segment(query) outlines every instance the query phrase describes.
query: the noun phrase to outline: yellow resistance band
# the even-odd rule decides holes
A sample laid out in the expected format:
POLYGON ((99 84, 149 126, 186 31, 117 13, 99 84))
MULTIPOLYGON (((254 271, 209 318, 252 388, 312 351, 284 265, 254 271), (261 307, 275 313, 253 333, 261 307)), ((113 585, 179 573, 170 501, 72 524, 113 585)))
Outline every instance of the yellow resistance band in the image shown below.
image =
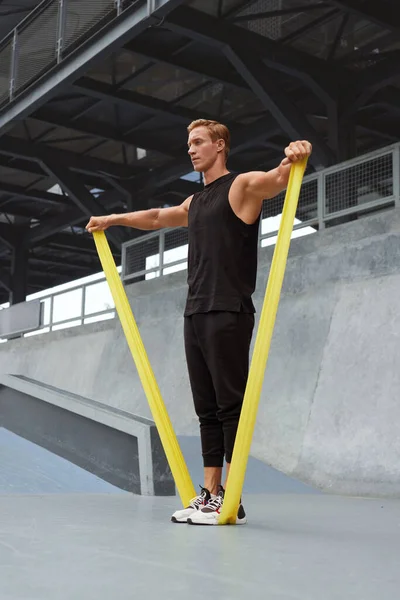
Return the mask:
POLYGON ((138 329, 124 288, 119 275, 104 232, 94 232, 94 239, 101 264, 107 280, 126 339, 134 360, 167 458, 183 506, 187 506, 192 498, 197 496, 185 462, 159 389, 138 329))
POLYGON ((250 451, 264 375, 267 363, 269 352, 284 276, 296 211, 307 160, 304 160, 292 166, 276 245, 270 271, 256 339, 239 423, 236 438, 223 506, 218 523, 222 525, 235 523, 244 481, 248 458, 250 451))

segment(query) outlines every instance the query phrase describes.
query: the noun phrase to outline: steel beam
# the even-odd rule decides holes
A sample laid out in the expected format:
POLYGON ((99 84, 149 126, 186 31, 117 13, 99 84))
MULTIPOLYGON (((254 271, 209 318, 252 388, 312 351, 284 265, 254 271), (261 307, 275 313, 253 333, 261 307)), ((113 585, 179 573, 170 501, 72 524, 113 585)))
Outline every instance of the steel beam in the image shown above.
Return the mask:
POLYGON ((385 57, 379 59, 374 67, 370 67, 362 76, 358 84, 358 88, 360 92, 355 104, 355 108, 361 107, 380 89, 387 86, 396 81, 400 81, 400 72, 399 68, 400 60, 400 49, 386 53, 385 57))
POLYGON ((55 111, 48 107, 37 110, 31 118, 59 127, 63 127, 75 130, 82 133, 119 143, 163 153, 172 156, 176 155, 169 145, 159 142, 155 142, 154 138, 140 132, 135 132, 134 134, 126 135, 118 132, 117 127, 86 118, 75 119, 71 121, 68 117, 55 111))
MULTIPOLYGON (((68 260, 72 256, 80 257, 84 256, 95 261, 95 265, 98 264, 98 257, 95 245, 92 236, 88 234, 70 234, 65 232, 56 234, 50 238, 47 239, 45 244, 38 244, 43 248, 44 248, 50 252, 59 252, 60 251, 68 255, 68 260)), ((110 249, 115 260, 118 264, 121 258, 121 251, 116 249, 111 244, 110 249)))
POLYGON ((15 230, 13 226, 0 223, 0 239, 9 249, 13 250, 17 240, 16 239, 16 234, 15 230))
POLYGON ((86 271, 93 270, 95 264, 87 264, 75 262, 69 262, 63 259, 56 260, 54 257, 42 256, 38 257, 34 255, 29 255, 28 259, 30 264, 34 264, 40 267, 50 266, 59 268, 63 270, 66 269, 80 271, 86 271))
POLYGON ((376 24, 384 29, 388 29, 393 31, 400 32, 400 14, 397 0, 391 0, 383 2, 377 2, 377 0, 347 0, 329 0, 330 3, 339 7, 344 10, 366 19, 376 24))
POLYGON ((260 58, 270 67, 300 79, 324 101, 330 100, 332 94, 335 90, 335 81, 350 79, 346 72, 336 70, 334 66, 330 67, 329 77, 327 74, 325 61, 312 56, 299 50, 284 46, 268 38, 227 22, 221 19, 217 19, 206 14, 188 7, 181 7, 168 16, 164 24, 165 27, 180 34, 215 47, 222 51, 225 46, 236 45, 240 44, 242 48, 260 58))
POLYGON ((7 296, 11 291, 11 280, 10 273, 8 269, 0 269, 0 288, 2 288, 7 292, 7 296))
POLYGON ((349 13, 343 16, 343 17, 337 29, 335 37, 332 43, 327 56, 327 61, 331 61, 334 60, 338 46, 347 26, 350 17, 349 13))
MULTIPOLYGON (((4 167, 8 169, 12 169, 16 171, 15 176, 15 180, 19 180, 19 175, 18 171, 41 177, 45 179, 49 177, 42 168, 39 162, 35 163, 30 160, 15 158, 10 155, 7 156, 2 154, 0 149, 0 167, 4 167)), ((80 171, 81 175, 87 184, 94 188, 99 187, 99 172, 94 170, 89 173, 83 172, 80 171)), ((53 181, 49 181, 49 188, 53 185, 53 181)), ((107 180, 106 175, 103 179, 107 180)), ((0 178, 1 176, 1 168, 0 169, 0 178)))
POLYGON ((82 222, 84 215, 80 209, 76 208, 71 208, 56 216, 48 218, 37 225, 31 228, 26 240, 26 242, 30 247, 39 245, 42 242, 53 235, 57 233, 82 222))
MULTIPOLYGON (((80 235, 65 233, 58 233, 47 239, 46 247, 50 249, 53 248, 65 252, 80 254, 82 253, 97 256, 97 250, 90 235, 80 235)), ((112 249, 114 256, 119 256, 120 252, 112 249)), ((44 246, 44 243, 39 245, 44 246)))
MULTIPOLYGON (((57 194, 44 191, 34 190, 27 190, 19 186, 6 183, 0 181, 0 194, 5 193, 17 197, 35 201, 49 206, 62 207, 70 206, 72 204, 64 196, 57 194)), ((2 203, 0 199, 0 210, 2 206, 2 203)))
POLYGON ((306 116, 295 104, 291 102, 287 94, 281 90, 279 84, 275 79, 270 71, 267 72, 266 67, 254 56, 248 54, 234 47, 225 47, 225 54, 247 82, 264 105, 271 113, 287 135, 293 140, 308 139, 313 145, 313 152, 309 162, 317 169, 329 166, 334 163, 334 155, 322 138, 309 123, 306 116))
POLYGON ((316 27, 321 26, 329 22, 341 13, 338 9, 332 9, 315 19, 301 27, 300 27, 280 40, 281 43, 286 44, 294 41, 298 39, 316 27))
POLYGON ((51 175, 55 177, 62 188, 68 195, 71 200, 81 211, 83 215, 99 215, 104 214, 105 208, 101 202, 96 198, 92 194, 86 187, 83 182, 78 178, 80 177, 61 165, 57 162, 48 159, 43 165, 45 170, 51 175))
MULTIPOLYGON (((102 82, 96 81, 87 77, 83 77, 74 84, 74 90, 84 95, 90 96, 119 106, 131 108, 138 107, 165 117, 172 118, 185 124, 200 117, 200 113, 187 108, 175 106, 169 102, 164 101, 129 90, 121 89, 115 90, 113 86, 102 82)), ((213 118, 213 116, 202 113, 203 118, 213 118)))
POLYGON ((9 136, 0 137, 0 153, 8 156, 25 159, 43 164, 47 160, 52 161, 57 160, 59 163, 68 167, 72 170, 100 177, 102 173, 108 174, 118 178, 126 178, 131 177, 135 169, 130 166, 121 165, 105 160, 100 159, 86 155, 81 155, 49 146, 42 143, 36 143, 9 136))
POLYGON ((235 23, 240 22, 245 22, 254 20, 271 18, 289 15, 294 14, 307 12, 324 9, 326 5, 323 1, 315 4, 301 5, 293 6, 289 8, 281 9, 248 14, 244 15, 238 15, 230 18, 229 20, 235 23))
POLYGON ((144 38, 139 41, 135 39, 125 45, 125 49, 138 55, 144 58, 150 59, 155 62, 172 66, 212 80, 237 87, 243 89, 249 89, 247 84, 242 79, 239 74, 230 68, 230 64, 223 57, 216 55, 212 60, 202 60, 198 52, 194 52, 189 49, 182 51, 178 49, 172 52, 172 54, 165 52, 162 47, 157 47, 154 43, 149 42, 144 38))
POLYGON ((383 122, 362 113, 357 115, 356 122, 356 126, 377 136, 389 143, 396 143, 400 138, 400 128, 396 122, 383 122))
MULTIPOLYGON (((57 179, 60 185, 81 212, 81 220, 83 216, 89 217, 93 215, 104 215, 107 211, 101 202, 97 200, 85 186, 78 176, 52 160, 47 160, 43 166, 46 171, 57 179)), ((78 217, 75 211, 72 209, 63 214, 43 222, 42 224, 32 230, 28 236, 28 244, 33 245, 70 225, 72 220, 78 217)), ((109 235, 111 241, 117 246, 127 239, 119 230, 112 230, 109 235)))
POLYGON ((34 207, 29 208, 21 207, 19 202, 16 202, 15 199, 10 199, 0 204, 0 213, 11 216, 16 217, 24 218, 29 222, 33 219, 39 219, 43 217, 44 213, 48 213, 48 209, 41 210, 34 207))
POLYGON ((76 52, 63 61, 42 78, 29 87, 24 93, 20 94, 12 104, 5 107, 0 113, 0 136, 13 126, 15 120, 21 120, 30 114, 40 106, 59 93, 61 88, 65 87, 80 76, 96 63, 100 61, 150 26, 159 24, 161 20, 172 10, 179 6, 185 0, 157 0, 156 7, 152 14, 148 14, 147 4, 135 3, 123 13, 120 18, 116 19, 108 26, 92 37, 76 52))
MULTIPOLYGON (((14 159, 12 156, 10 159, 10 155, 6 156, 1 154, 1 148, 0 151, 0 167, 3 167, 20 171, 34 175, 45 177, 45 174, 43 170, 39 165, 27 160, 14 159)), ((1 169, 0 171, 0 178, 1 176, 1 169)))
MULTIPOLYGON (((54 281, 55 277, 59 277, 59 274, 55 273, 53 274, 33 269, 29 269, 29 276, 27 284, 27 293, 29 293, 29 289, 34 286, 40 289, 45 289, 54 285, 54 281)), ((9 294, 12 290, 12 280, 10 272, 12 267, 8 266, 4 268, 0 268, 0 287, 3 287, 9 294)), ((7 301, 10 299, 7 297, 7 301)))
MULTIPOLYGON (((338 67, 342 66, 346 67, 349 65, 355 64, 368 58, 376 59, 375 51, 379 48, 381 52, 385 47, 389 47, 398 42, 399 37, 397 32, 391 31, 387 33, 382 32, 383 35, 378 38, 375 38, 371 41, 365 44, 360 48, 356 50, 351 50, 343 56, 335 61, 335 63, 338 67)), ((344 16, 350 17, 350 13, 348 13, 344 16)))
POLYGON ((359 107, 362 108, 366 108, 370 106, 380 106, 391 112, 395 115, 400 115, 400 89, 396 87, 392 86, 388 86, 388 87, 377 92, 370 100, 365 107, 359 107))

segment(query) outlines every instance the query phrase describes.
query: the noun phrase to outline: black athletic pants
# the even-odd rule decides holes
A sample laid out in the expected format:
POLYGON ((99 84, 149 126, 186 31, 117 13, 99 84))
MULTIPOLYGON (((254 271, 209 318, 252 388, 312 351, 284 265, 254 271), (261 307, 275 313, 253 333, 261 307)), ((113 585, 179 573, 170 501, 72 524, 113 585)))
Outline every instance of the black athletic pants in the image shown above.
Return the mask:
POLYGON ((222 467, 224 456, 227 462, 231 462, 232 454, 249 370, 249 350, 254 324, 254 315, 250 313, 218 311, 206 312, 184 317, 184 336, 186 357, 195 410, 199 418, 204 467, 222 467))

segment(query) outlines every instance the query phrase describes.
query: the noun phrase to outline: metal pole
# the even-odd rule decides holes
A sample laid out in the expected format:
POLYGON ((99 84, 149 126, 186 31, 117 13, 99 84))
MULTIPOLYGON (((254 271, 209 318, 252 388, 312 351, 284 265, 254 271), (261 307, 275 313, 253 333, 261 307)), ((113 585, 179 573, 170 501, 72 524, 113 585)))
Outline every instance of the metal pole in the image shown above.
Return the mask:
POLYGON ((17 56, 18 48, 18 31, 15 27, 14 32, 12 46, 11 72, 10 75, 10 87, 9 91, 10 101, 12 101, 14 97, 15 88, 16 86, 17 68, 18 54, 17 56))
POLYGON ((65 32, 66 24, 66 14, 67 0, 59 0, 58 19, 58 27, 56 49, 57 63, 60 63, 62 59, 62 54, 64 43, 65 32))
POLYGON ((165 240, 165 232, 161 230, 159 233, 160 237, 159 238, 159 258, 160 276, 163 276, 164 260, 165 240))
POLYGON ((127 274, 127 270, 126 261, 127 252, 126 243, 121 244, 121 268, 122 266, 121 273, 121 278, 124 283, 125 279, 125 278, 127 274))
POLYGON ((263 212, 264 202, 262 205, 261 211, 261 215, 259 223, 258 232, 258 247, 261 248, 262 234, 262 226, 263 216, 263 212))
POLYGON ((148 16, 151 16, 154 11, 155 11, 156 7, 156 0, 147 0, 148 14, 148 16))
POLYGON ((81 303, 81 325, 84 325, 85 318, 85 314, 86 294, 86 286, 85 284, 82 288, 81 303))
POLYGON ((115 3, 117 12, 117 16, 119 16, 121 14, 122 10, 122 0, 115 0, 115 3))
POLYGON ((317 185, 317 205, 318 227, 319 232, 325 228, 325 223, 324 219, 325 215, 325 174, 321 172, 318 174, 317 185))
POLYGON ((393 193, 395 200, 395 206, 400 208, 400 145, 398 144, 393 150, 393 160, 392 164, 393 174, 393 193))
POLYGON ((51 296, 50 299, 50 307, 49 326, 49 330, 51 333, 53 325, 54 307, 54 296, 51 296))

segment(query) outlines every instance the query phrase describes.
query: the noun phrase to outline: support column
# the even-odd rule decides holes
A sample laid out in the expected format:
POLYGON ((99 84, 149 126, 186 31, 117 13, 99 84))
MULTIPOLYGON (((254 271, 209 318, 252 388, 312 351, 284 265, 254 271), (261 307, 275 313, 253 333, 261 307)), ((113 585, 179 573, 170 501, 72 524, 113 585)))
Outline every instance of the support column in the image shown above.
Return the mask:
POLYGON ((328 124, 329 146, 333 149, 335 156, 337 162, 342 162, 350 159, 356 156, 356 131, 355 114, 349 109, 354 101, 354 96, 347 94, 339 97, 328 106, 328 124))
MULTIPOLYGON (((337 97, 328 107, 329 143, 335 153, 337 163, 345 162, 355 157, 357 153, 356 138, 356 128, 355 115, 353 111, 354 103, 354 94, 351 90, 344 93, 339 93, 337 97)), ((340 187, 344 197, 343 209, 351 208, 358 204, 357 189, 351 171, 344 170, 337 175, 340 180, 340 187)), ((358 214, 353 214, 340 217, 334 221, 330 221, 331 225, 336 224, 334 225, 358 219, 358 214)))
POLYGON ((9 298, 10 305, 12 305, 26 301, 28 278, 28 252, 27 247, 23 244, 19 244, 13 249, 11 269, 11 288, 9 298))

